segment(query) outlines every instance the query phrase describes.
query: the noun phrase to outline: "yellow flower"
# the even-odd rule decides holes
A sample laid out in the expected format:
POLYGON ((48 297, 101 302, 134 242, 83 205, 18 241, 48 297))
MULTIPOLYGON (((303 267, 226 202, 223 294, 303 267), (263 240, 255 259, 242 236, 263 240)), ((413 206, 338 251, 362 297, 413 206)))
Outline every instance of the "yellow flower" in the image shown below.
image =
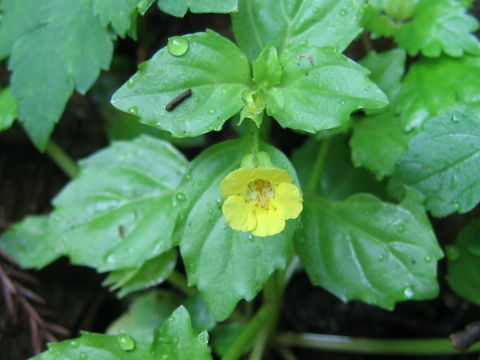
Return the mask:
POLYGON ((297 218, 303 209, 302 200, 302 195, 287 171, 278 168, 244 167, 230 173, 225 177, 220 185, 222 196, 227 198, 222 208, 226 221, 234 230, 243 231, 249 231, 254 235, 263 237, 277 234, 284 230, 286 220, 297 218))

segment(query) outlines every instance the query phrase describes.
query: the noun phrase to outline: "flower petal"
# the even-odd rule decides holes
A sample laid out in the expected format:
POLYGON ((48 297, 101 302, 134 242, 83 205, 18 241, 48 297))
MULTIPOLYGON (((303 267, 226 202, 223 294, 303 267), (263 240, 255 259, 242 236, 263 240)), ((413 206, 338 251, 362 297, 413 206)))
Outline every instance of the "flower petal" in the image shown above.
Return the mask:
POLYGON ((279 216, 284 219, 292 219, 297 218, 303 209, 302 196, 297 186, 293 184, 283 183, 274 188, 275 192, 275 198, 270 200, 270 204, 275 208, 279 216))
POLYGON ((240 231, 250 231, 256 228, 257 222, 254 212, 252 204, 245 202, 245 197, 238 195, 232 195, 227 198, 222 207, 223 214, 224 214, 226 221, 232 229, 240 231))
POLYGON ((251 168, 241 168, 231 172, 225 176, 220 185, 221 194, 225 197, 229 197, 231 195, 237 195, 243 192, 248 183, 255 180, 254 173, 255 169, 251 168))
POLYGON ((265 209, 256 207, 255 212, 257 222, 257 226, 252 232, 253 235, 263 237, 274 235, 282 232, 285 227, 285 220, 280 217, 273 208, 266 210, 265 209))
POLYGON ((253 178, 252 181, 259 179, 263 180, 268 181, 273 185, 284 183, 292 183, 293 181, 291 177, 287 171, 283 169, 275 168, 254 168, 253 178))

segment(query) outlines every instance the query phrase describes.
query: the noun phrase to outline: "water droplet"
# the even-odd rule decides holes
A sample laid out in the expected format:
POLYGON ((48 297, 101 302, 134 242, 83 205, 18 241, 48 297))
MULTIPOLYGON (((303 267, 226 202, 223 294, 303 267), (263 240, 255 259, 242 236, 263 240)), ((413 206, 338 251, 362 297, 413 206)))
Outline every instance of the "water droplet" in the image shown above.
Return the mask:
POLYGON ((121 349, 125 351, 130 351, 135 349, 136 345, 135 341, 133 338, 126 334, 121 334, 117 336, 117 341, 121 349))
POLYGON ((113 255, 109 255, 106 260, 108 262, 106 263, 112 264, 116 262, 116 260, 115 255, 111 254, 113 255))
POLYGON ((183 193, 177 193, 175 196, 176 200, 179 202, 183 202, 186 198, 185 194, 183 193))
POLYGON ((425 259, 426 262, 429 263, 432 261, 432 257, 430 256, 426 256, 425 259))
POLYGON ((80 345, 79 344, 77 341, 73 340, 71 341, 70 342, 70 346, 71 346, 75 348, 76 348, 80 345))
POLYGON ((185 176, 185 178, 188 182, 189 181, 193 178, 192 177, 191 173, 187 173, 185 176))
POLYGON ((209 336, 207 332, 205 330, 198 335, 198 341, 202 344, 208 344, 209 338, 209 336))
MULTIPOLYGON (((146 68, 148 64, 148 62, 146 61, 143 62, 138 65, 138 70, 140 71, 144 71, 146 68)), ((160 70, 161 71, 157 71, 158 74, 161 74, 161 72, 164 72, 160 70)))
POLYGON ((406 299, 412 299, 414 295, 414 292, 412 287, 406 287, 403 292, 406 299))
POLYGON ((136 81, 135 81, 134 77, 131 77, 127 82, 127 87, 130 88, 134 87, 136 81))
POLYGON ((314 13, 319 13, 320 9, 318 7, 314 7, 313 10, 314 13))
POLYGON ((405 229, 405 226, 403 224, 399 224, 398 226, 397 224, 396 231, 399 233, 403 233, 405 229))
POLYGON ((213 210, 211 207, 209 210, 208 208, 208 214, 211 215, 212 215, 214 211, 213 210))
POLYGON ((178 36, 174 36, 168 39, 167 48, 170 54, 174 56, 180 56, 184 55, 187 51, 189 47, 189 43, 187 39, 184 37, 178 36))
POLYGON ((80 352, 79 359, 82 360, 86 360, 88 359, 88 355, 87 354, 82 352, 81 354, 80 352))
POLYGON ((460 121, 459 117, 455 114, 453 114, 452 117, 452 122, 457 123, 460 121))
POLYGON ((383 254, 379 254, 377 257, 378 261, 383 262, 385 259, 385 255, 383 254))
POLYGON ((341 16, 345 16, 349 13, 348 12, 346 9, 342 8, 339 13, 341 16))
POLYGON ((215 109, 211 109, 207 112, 209 112, 209 114, 214 114, 215 113, 215 109))
POLYGON ((454 210, 456 211, 460 210, 460 205, 458 203, 454 203, 453 206, 454 210))
POLYGON ((200 97, 196 96, 195 95, 194 99, 196 102, 200 102, 200 97))
POLYGON ((460 256, 460 251, 457 246, 453 245, 451 245, 446 248, 446 254, 448 259, 452 261, 453 261, 457 260, 460 256))
POLYGON ((221 198, 217 198, 216 201, 217 204, 220 205, 222 204, 222 199, 221 198))
POLYGON ((365 91, 369 91, 373 88, 370 86, 366 86, 365 89, 365 91))
POLYGON ((248 240, 253 240, 254 238, 252 234, 249 234, 248 236, 248 240))
POLYGON ((132 114, 135 115, 139 114, 138 113, 138 107, 136 106, 132 106, 130 107, 129 107, 127 111, 132 114))

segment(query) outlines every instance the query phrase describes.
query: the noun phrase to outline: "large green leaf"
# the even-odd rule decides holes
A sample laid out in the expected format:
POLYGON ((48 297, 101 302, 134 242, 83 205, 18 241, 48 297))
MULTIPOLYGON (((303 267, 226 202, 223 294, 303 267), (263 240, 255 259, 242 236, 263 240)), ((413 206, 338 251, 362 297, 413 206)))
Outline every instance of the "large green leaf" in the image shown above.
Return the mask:
POLYGON ((480 254, 479 250, 480 240, 480 219, 474 219, 467 227, 463 229, 454 244, 449 246, 446 250, 448 262, 448 270, 446 278, 449 285, 455 292, 464 298, 480 306, 480 288, 479 284, 480 272, 480 254))
MULTIPOLYGON (((183 221, 178 232, 181 239, 181 251, 190 285, 197 285, 212 313, 218 321, 228 317, 240 299, 252 300, 261 289, 268 278, 275 270, 285 268, 290 242, 296 223, 290 220, 284 232, 268 238, 256 237, 247 233, 232 230, 225 222, 221 208, 223 200, 220 194, 220 182, 230 172, 240 167, 241 158, 251 150, 245 140, 234 140, 221 143, 211 147, 198 156, 192 163, 189 171, 182 181, 177 194, 178 206, 183 207, 182 216, 183 221)), ((274 148, 265 145, 263 150, 268 152, 275 166, 286 168, 295 179, 295 172, 284 155, 274 148)))
POLYGON ((8 230, 0 236, 0 247, 6 251, 9 255, 13 257, 22 268, 35 269, 41 269, 55 260, 62 254, 63 246, 56 236, 48 231, 48 217, 43 215, 38 216, 28 216, 20 222, 15 224, 8 230))
POLYGON ((480 184, 478 177, 480 170, 480 109, 469 107, 464 110, 455 110, 439 116, 428 121, 423 131, 409 143, 407 154, 399 161, 393 178, 393 188, 403 185, 414 189, 425 197, 425 206, 435 216, 440 217, 445 216, 457 211, 463 213, 472 209, 480 200, 480 184))
POLYGON ((12 95, 10 88, 7 88, 0 90, 0 132, 9 128, 17 117, 17 113, 18 103, 16 99, 12 95))
POLYGON ((402 25, 395 34, 395 39, 400 46, 406 49, 411 56, 416 56, 420 51, 424 56, 437 57, 443 52, 451 56, 459 57, 466 53, 476 55, 480 54, 480 45, 477 38, 472 33, 479 29, 479 24, 475 17, 467 14, 465 8, 456 0, 420 0, 416 6, 414 11, 412 20, 402 25))
POLYGON ((322 130, 338 127, 348 122, 350 114, 354 111, 363 108, 381 108, 389 102, 386 97, 374 83, 367 78, 368 70, 350 60, 343 55, 333 52, 331 47, 318 48, 314 46, 300 45, 288 49, 281 55, 280 61, 284 68, 284 72, 280 84, 269 89, 266 94, 267 100, 267 113, 272 116, 284 127, 302 130, 313 133, 322 130))
POLYGON ((367 117, 358 121, 354 122, 353 134, 350 140, 350 145, 352 153, 352 160, 356 166, 363 166, 373 172, 379 180, 386 176, 390 176, 393 172, 397 162, 406 152, 408 143, 413 136, 413 133, 406 133, 400 117, 392 111, 387 111, 380 114, 367 117))
POLYGON ((172 195, 187 167, 187 162, 179 152, 165 141, 143 136, 132 141, 116 142, 110 147, 88 158, 81 163, 82 168, 80 176, 73 180, 54 200, 55 209, 53 213, 50 225, 59 235, 72 262, 78 264, 92 266, 102 271, 139 267, 143 262, 167 251, 173 246, 172 234, 175 221, 176 211, 172 203, 172 195))
POLYGON ((121 110, 130 112, 141 117, 143 122, 170 132, 175 136, 182 137, 199 135, 214 130, 220 130, 224 122, 237 113, 244 106, 240 94, 251 85, 250 69, 247 59, 234 43, 211 30, 204 33, 196 33, 176 39, 189 45, 184 55, 173 56, 166 47, 157 52, 150 60, 141 65, 140 70, 112 96, 112 104, 121 110), (189 88, 193 94, 170 112, 165 109, 166 105, 189 88))
POLYGON ((144 345, 136 342, 133 338, 126 334, 121 334, 117 336, 113 336, 86 332, 81 332, 81 337, 60 342, 48 344, 49 350, 42 353, 29 360, 87 360, 91 359, 102 360, 154 360, 155 358, 144 345))
POLYGON ((457 59, 444 56, 437 59, 422 59, 411 66, 406 76, 398 99, 396 109, 402 113, 407 129, 421 127, 424 121, 430 117, 437 115, 441 110, 455 108, 458 103, 464 103, 477 102, 480 97, 480 58, 467 56, 457 59))
POLYGON ((132 24, 132 18, 137 11, 137 6, 140 2, 140 0, 93 0, 93 12, 99 16, 103 26, 110 24, 117 34, 124 37, 132 24))
POLYGON ((0 38, 5 38, 0 43, 0 57, 10 54, 9 69, 13 71, 11 79, 11 88, 14 95, 19 101, 19 116, 32 140, 39 149, 45 149, 50 133, 61 115, 68 99, 74 89, 82 93, 86 92, 98 77, 101 69, 105 69, 109 66, 113 50, 112 40, 114 35, 103 26, 100 20, 94 13, 92 0, 73 0, 69 1, 47 0, 39 2, 30 0, 3 0, 2 5, 3 15, 0 27, 0 38))
POLYGON ((362 30, 359 21, 361 17, 364 0, 297 0, 293 1, 285 0, 239 0, 239 12, 233 14, 233 29, 235 37, 241 49, 246 53, 250 60, 254 60, 267 45, 274 45, 281 54, 285 48, 305 42, 317 46, 331 46, 341 53, 362 30))
POLYGON ((237 9, 238 4, 238 0, 158 0, 158 7, 163 11, 169 14, 179 17, 183 17, 189 9, 192 13, 226 13, 231 12, 237 9))
POLYGON ((179 306, 172 314, 167 321, 165 321, 159 331, 155 331, 154 339, 151 348, 151 354, 156 359, 168 359, 189 360, 193 359, 198 360, 212 360, 207 344, 209 339, 207 331, 199 333, 192 328, 190 317, 188 312, 183 306, 179 306))
POLYGON ((409 198, 399 205, 383 202, 373 196, 365 194, 357 194, 342 202, 331 202, 315 196, 306 198, 304 213, 302 214, 303 228, 301 236, 296 237, 296 248, 302 262, 313 284, 324 287, 344 301, 358 300, 392 310, 396 302, 411 299, 420 300, 434 298, 438 293, 436 274, 437 262, 443 255, 436 241, 433 230, 421 205, 409 198))

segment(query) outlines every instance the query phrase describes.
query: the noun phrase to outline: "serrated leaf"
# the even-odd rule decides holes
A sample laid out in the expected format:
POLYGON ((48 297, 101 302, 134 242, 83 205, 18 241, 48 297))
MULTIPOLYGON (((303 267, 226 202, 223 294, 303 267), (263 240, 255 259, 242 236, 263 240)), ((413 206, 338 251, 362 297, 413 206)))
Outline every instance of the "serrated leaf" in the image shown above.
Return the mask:
POLYGON ((401 88, 401 81, 405 70, 406 52, 402 49, 394 49, 381 53, 371 52, 364 58, 360 62, 360 64, 367 68, 370 72, 370 79, 379 86, 379 87, 387 96, 390 102, 394 100, 398 94, 401 88))
MULTIPOLYGON (((344 200, 350 196, 359 192, 368 192, 381 197, 385 197, 385 184, 378 182, 373 175, 373 174, 362 168, 354 167, 350 157, 350 151, 348 147, 348 139, 344 136, 340 135, 330 140, 322 140, 329 141, 328 150, 321 177, 316 187, 316 193, 329 200, 344 200)), ((318 156, 319 150, 323 143, 311 138, 300 148, 295 151, 292 155, 292 161, 304 188, 307 186, 312 170, 312 160, 318 156)))
POLYGON ((155 332, 154 340, 151 346, 151 354, 156 358, 162 355, 165 359, 192 360, 190 359, 201 360, 212 360, 208 347, 208 333, 205 331, 198 333, 192 328, 189 313, 183 306, 179 306, 172 314, 167 321, 165 321, 160 330, 155 332))
MULTIPOLYGON (((233 231, 226 223, 221 208, 223 200, 220 194, 220 182, 230 172, 240 167, 242 157, 250 151, 245 140, 234 140, 225 142, 212 146, 198 156, 192 163, 178 190, 177 197, 184 201, 178 205, 185 207, 180 218, 184 221, 178 231, 181 241, 181 252, 187 272, 189 284, 197 286, 210 310, 217 320, 223 320, 228 317, 240 299, 252 300, 261 289, 268 278, 274 271, 285 267, 291 238, 296 225, 295 221, 288 221, 285 231, 277 235, 266 238, 256 237, 244 232, 233 231)), ((274 148, 264 144, 262 151, 267 151, 276 166, 285 168, 296 179, 295 172, 284 155, 274 148)))
POLYGON ((131 293, 158 285, 167 279, 175 267, 177 259, 176 249, 171 249, 164 253, 146 261, 136 268, 124 269, 116 270, 110 273, 104 282, 104 285, 109 286, 113 290, 118 290, 118 296, 123 297, 131 293))
POLYGON ((18 103, 11 93, 10 88, 6 88, 1 90, 0 91, 0 132, 8 129, 12 125, 14 121, 17 117, 17 113, 18 103))
POLYGON ((171 15, 179 17, 183 17, 189 9, 192 13, 226 13, 231 12, 237 9, 238 4, 238 0, 158 0, 158 7, 163 11, 171 15))
POLYGON ((82 169, 80 175, 69 184, 54 200, 55 209, 50 224, 60 236, 65 246, 66 251, 73 263, 91 266, 102 272, 127 268, 137 268, 144 262, 169 250, 174 244, 172 234, 176 216, 172 195, 187 167, 187 163, 183 155, 169 144, 161 140, 143 136, 132 141, 114 142, 112 146, 95 154, 81 162, 82 169))
POLYGON ((15 224, 8 230, 0 236, 0 247, 13 257, 22 268, 33 269, 40 269, 51 263, 60 257, 62 253, 62 244, 53 233, 48 232, 48 217, 43 214, 38 216, 27 216, 21 221, 15 224))
POLYGON ((406 152, 409 141, 413 138, 413 133, 408 133, 405 131, 400 117, 392 111, 387 111, 383 113, 367 117, 358 121, 354 122, 353 133, 349 143, 351 148, 353 162, 357 166, 363 166, 373 172, 379 180, 393 173, 397 162, 406 152))
POLYGON ((411 56, 415 56, 420 52, 424 55, 430 57, 438 57, 443 52, 451 56, 458 57, 462 56, 466 53, 474 55, 480 54, 480 44, 473 34, 479 27, 478 21, 472 16, 467 14, 464 7, 457 0, 420 0, 417 4, 414 11, 412 20, 402 25, 395 34, 395 39, 400 46, 406 49, 411 56))
POLYGON ((241 110, 243 103, 240 93, 251 86, 250 71, 248 61, 241 51, 231 41, 208 29, 206 32, 182 36, 188 43, 188 49, 184 55, 178 56, 171 55, 166 47, 157 52, 150 60, 142 64, 139 71, 113 95, 112 104, 119 109, 139 116, 145 123, 170 132, 175 136, 182 137, 199 135, 214 130, 220 130, 224 122, 241 110), (165 110, 166 105, 189 88, 193 95, 170 111, 165 110))
POLYGON ((234 34, 238 44, 251 60, 255 59, 267 45, 274 45, 280 54, 287 48, 305 42, 315 46, 330 46, 341 52, 355 39, 362 29, 359 23, 362 13, 363 0, 299 0, 295 1, 281 0, 240 0, 239 5, 239 11, 232 16, 234 34))
POLYGON ((94 14, 99 16, 102 24, 105 28, 109 23, 119 36, 124 37, 131 26, 132 20, 132 16, 137 10, 140 0, 93 0, 93 6, 94 14))
POLYGON ((156 359, 150 353, 146 347, 139 343, 129 336, 125 334, 114 336, 85 332, 81 332, 81 337, 60 342, 48 344, 49 350, 42 353, 29 360, 76 360, 83 359, 112 360, 152 360, 156 359), (133 349, 123 350, 121 338, 133 341, 133 349))
POLYGON ((443 256, 427 217, 420 204, 415 201, 408 199, 399 205, 383 202, 373 196, 365 194, 357 194, 342 202, 330 202, 319 197, 309 197, 305 199, 305 209, 302 215, 303 231, 296 239, 295 246, 302 262, 313 284, 323 287, 344 301, 357 300, 391 310, 397 302, 411 299, 420 300, 434 298, 438 293, 438 286, 436 278, 436 261, 443 256))
POLYGON ((155 329, 159 328, 174 310, 178 307, 181 302, 181 298, 172 292, 162 291, 150 291, 152 292, 140 295, 133 300, 129 307, 128 311, 114 321, 108 328, 106 333, 115 335, 123 333, 129 334, 143 344, 150 344, 153 340, 153 333, 155 329))
POLYGON ((33 142, 40 150, 44 150, 53 127, 60 117, 67 101, 74 89, 82 93, 86 92, 97 78, 101 69, 106 69, 109 65, 113 52, 112 35, 102 25, 98 17, 94 15, 91 0, 75 0, 69 1, 47 0, 35 5, 29 0, 4 0, 3 5, 4 14, 0 32, 12 32, 19 37, 14 38, 8 35, 5 43, 0 45, 5 56, 13 46, 8 68, 13 71, 11 82, 12 93, 19 101, 19 117, 33 142))
POLYGON ((275 118, 281 126, 313 133, 322 130, 338 127, 347 122, 351 113, 357 109, 366 108, 378 109, 388 104, 387 98, 375 84, 367 78, 368 71, 343 55, 335 53, 330 47, 319 48, 312 46, 301 45, 296 47, 287 49, 280 58, 280 62, 283 66, 284 70, 280 85, 271 88, 266 92, 267 104, 267 113, 275 118))
POLYGON ((411 66, 404 80, 403 86, 396 103, 396 109, 402 113, 407 130, 414 128, 420 128, 427 119, 438 114, 443 110, 455 108, 460 104, 479 102, 480 96, 480 58, 466 56, 458 59, 443 57, 436 59, 422 59, 411 66))
POLYGON ((480 171, 480 110, 470 107, 463 110, 455 110, 439 116, 428 121, 424 130, 409 143, 408 150, 405 156, 399 160, 393 179, 392 187, 405 186, 414 189, 425 197, 425 206, 435 217, 441 217, 456 212, 464 213, 472 209, 480 200, 480 183, 477 178, 480 171))
POLYGON ((477 244, 480 237, 480 219, 473 219, 461 232, 453 245, 450 245, 446 250, 448 262, 447 263, 448 269, 446 279, 450 287, 459 295, 475 304, 480 305, 480 288, 478 282, 480 274, 480 258, 477 251, 471 251, 471 246, 477 244))
POLYGON ((155 1, 156 0, 139 0, 138 3, 137 8, 140 15, 144 15, 146 12, 155 1))

